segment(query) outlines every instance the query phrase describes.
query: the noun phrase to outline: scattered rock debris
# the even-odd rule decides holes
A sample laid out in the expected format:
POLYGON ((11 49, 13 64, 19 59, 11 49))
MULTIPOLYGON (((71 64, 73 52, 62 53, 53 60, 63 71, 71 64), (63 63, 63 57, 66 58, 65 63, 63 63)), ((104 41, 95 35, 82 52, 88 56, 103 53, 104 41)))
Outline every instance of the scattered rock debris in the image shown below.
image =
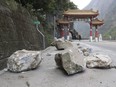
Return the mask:
POLYGON ((27 87, 30 87, 30 84, 27 80, 26 83, 27 87))

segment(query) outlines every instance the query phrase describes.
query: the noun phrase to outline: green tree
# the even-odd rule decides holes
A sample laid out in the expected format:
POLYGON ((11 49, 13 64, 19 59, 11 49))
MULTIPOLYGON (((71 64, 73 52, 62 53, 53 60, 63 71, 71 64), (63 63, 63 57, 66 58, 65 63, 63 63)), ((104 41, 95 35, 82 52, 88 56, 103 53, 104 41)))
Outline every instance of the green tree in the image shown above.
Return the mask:
POLYGON ((55 4, 54 0, 36 0, 31 4, 33 4, 33 8, 36 9, 38 9, 44 12, 48 12, 46 13, 53 11, 54 9, 54 4, 55 4))
POLYGON ((68 8, 73 9, 78 9, 76 5, 72 2, 69 2, 68 4, 68 8))
POLYGON ((21 6, 27 7, 29 4, 32 5, 33 9, 35 9, 45 13, 52 13, 56 10, 57 12, 57 10, 60 11, 58 10, 62 11, 66 10, 70 8, 71 9, 76 9, 77 7, 74 3, 69 1, 70 0, 14 0, 21 4, 23 5, 21 6))

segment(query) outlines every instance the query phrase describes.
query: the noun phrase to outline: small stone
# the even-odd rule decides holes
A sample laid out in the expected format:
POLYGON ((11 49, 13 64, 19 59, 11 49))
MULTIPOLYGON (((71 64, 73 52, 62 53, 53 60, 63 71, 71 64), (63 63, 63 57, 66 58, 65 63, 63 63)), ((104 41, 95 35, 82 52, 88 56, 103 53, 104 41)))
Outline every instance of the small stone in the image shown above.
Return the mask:
POLYGON ((25 76, 22 75, 18 76, 18 78, 25 78, 23 77, 25 76))
POLYGON ((51 56, 50 52, 49 54, 48 52, 46 56, 51 56))
POLYGON ((27 87, 30 87, 30 84, 27 80, 26 83, 27 87))
POLYGON ((101 82, 100 82, 101 84, 103 83, 101 82))
POLYGON ((3 71, 7 72, 9 70, 6 68, 2 70, 5 70, 3 71))
POLYGON ((76 45, 79 46, 81 44, 79 43, 76 45))
POLYGON ((87 56, 91 55, 87 52, 82 53, 85 55, 83 56, 87 56))

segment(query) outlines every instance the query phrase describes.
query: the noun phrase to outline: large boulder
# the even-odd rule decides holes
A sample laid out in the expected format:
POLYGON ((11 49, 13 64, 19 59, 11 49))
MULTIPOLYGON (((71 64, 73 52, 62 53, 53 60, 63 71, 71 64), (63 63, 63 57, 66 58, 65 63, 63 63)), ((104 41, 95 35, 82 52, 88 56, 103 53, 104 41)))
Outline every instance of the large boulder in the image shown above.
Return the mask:
POLYGON ((70 47, 73 47, 72 43, 69 41, 58 40, 57 42, 56 40, 56 45, 54 46, 58 49, 56 50, 64 50, 70 47))
POLYGON ((83 61, 84 57, 79 53, 77 49, 73 48, 68 48, 70 49, 65 50, 60 53, 57 53, 55 56, 55 61, 58 67, 59 67, 66 71, 67 74, 70 75, 80 72, 84 71, 84 67, 83 69, 84 64, 83 61))
POLYGON ((111 59, 108 55, 99 54, 95 54, 92 56, 88 56, 90 57, 85 58, 86 62, 86 66, 89 68, 109 68, 111 64, 112 60, 111 59))
POLYGON ((55 36, 53 43, 52 41, 51 46, 55 46, 57 41, 59 40, 63 40, 61 39, 57 39, 55 36))
POLYGON ((33 51, 23 50, 19 50, 15 52, 8 58, 7 66, 8 70, 12 72, 20 72, 33 69, 37 68, 39 64, 40 64, 42 60, 41 53, 40 51, 33 51))

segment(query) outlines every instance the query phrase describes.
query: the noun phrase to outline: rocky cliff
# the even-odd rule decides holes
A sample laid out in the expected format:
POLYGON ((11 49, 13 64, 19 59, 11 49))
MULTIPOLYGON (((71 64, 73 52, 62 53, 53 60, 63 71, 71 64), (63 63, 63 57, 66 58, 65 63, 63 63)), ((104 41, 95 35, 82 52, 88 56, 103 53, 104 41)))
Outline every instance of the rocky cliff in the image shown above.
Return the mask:
POLYGON ((42 45, 41 40, 42 37, 40 36, 36 30, 34 25, 33 25, 31 16, 27 10, 23 8, 15 2, 12 0, 0 0, 0 69, 4 69, 2 68, 6 67, 6 62, 8 57, 15 51, 21 49, 33 50, 37 50, 41 49, 42 45))

